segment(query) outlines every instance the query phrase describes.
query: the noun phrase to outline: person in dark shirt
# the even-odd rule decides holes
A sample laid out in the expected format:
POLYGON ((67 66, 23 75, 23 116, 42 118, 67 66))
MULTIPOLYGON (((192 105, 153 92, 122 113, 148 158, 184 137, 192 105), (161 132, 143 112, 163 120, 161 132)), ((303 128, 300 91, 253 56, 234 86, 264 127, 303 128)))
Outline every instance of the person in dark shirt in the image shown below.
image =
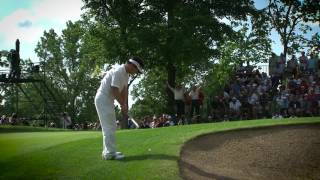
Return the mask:
POLYGON ((291 95, 289 98, 289 106, 288 113, 290 117, 294 117, 302 115, 301 114, 301 105, 299 101, 297 96, 295 95, 291 95))

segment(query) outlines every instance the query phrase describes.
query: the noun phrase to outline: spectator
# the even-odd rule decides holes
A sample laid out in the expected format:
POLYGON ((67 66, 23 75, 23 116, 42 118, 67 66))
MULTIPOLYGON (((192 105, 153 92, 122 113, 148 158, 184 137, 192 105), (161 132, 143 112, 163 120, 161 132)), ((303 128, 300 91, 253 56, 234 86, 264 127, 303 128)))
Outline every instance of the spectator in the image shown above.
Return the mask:
POLYGON ((180 121, 184 122, 185 114, 185 108, 184 99, 185 89, 180 85, 178 85, 174 88, 171 87, 167 81, 167 85, 170 90, 174 93, 174 98, 176 107, 177 119, 175 123, 177 124, 180 121))
POLYGON ((316 96, 316 94, 314 92, 313 87, 309 87, 309 88, 306 100, 307 100, 308 105, 309 109, 309 112, 311 116, 314 116, 318 114, 318 102, 316 96))
POLYGON ((4 115, 2 115, 0 119, 0 125, 3 124, 5 124, 5 120, 6 116, 4 115))
POLYGON ((63 114, 62 112, 61 123, 62 121, 63 129, 69 128, 68 127, 72 124, 71 117, 66 113, 68 112, 64 112, 63 114))
POLYGON ((200 107, 202 107, 204 102, 204 94, 202 90, 201 91, 201 87, 199 87, 199 101, 200 107))
POLYGON ((49 125, 50 128, 55 128, 56 126, 57 125, 53 122, 50 122, 49 125))
POLYGON ((191 96, 192 101, 191 103, 190 118, 195 119, 193 118, 194 112, 195 110, 195 115, 197 118, 198 119, 200 115, 200 102, 199 97, 200 87, 198 87, 194 85, 192 88, 192 89, 189 94, 190 98, 191 96))
POLYGON ((303 94, 305 95, 301 95, 301 97, 299 101, 300 102, 303 114, 303 116, 310 116, 312 115, 310 109, 311 108, 310 105, 311 105, 308 100, 309 100, 308 98, 308 94, 303 94))
POLYGON ((232 83, 231 86, 231 90, 233 95, 239 97, 240 93, 240 90, 241 88, 239 84, 239 79, 238 79, 232 83))
POLYGON ((237 119, 241 119, 241 104, 239 100, 235 97, 232 97, 231 101, 229 103, 230 116, 229 116, 232 120, 237 119))
POLYGON ((257 118, 257 105, 259 105, 259 98, 256 92, 254 92, 248 97, 248 101, 250 109, 249 109, 251 112, 251 117, 255 119, 257 118))
POLYGON ((317 64, 317 60, 314 56, 312 52, 310 55, 310 58, 307 62, 307 69, 309 73, 309 74, 313 74, 316 73, 317 64))
POLYGON ((292 95, 289 98, 289 105, 288 114, 290 117, 294 117, 301 116, 301 105, 297 97, 298 96, 292 95))
POLYGON ((316 81, 318 82, 315 82, 314 86, 314 90, 316 97, 317 100, 320 101, 320 80, 316 81))
POLYGON ((18 121, 17 114, 15 113, 14 112, 10 118, 9 116, 9 124, 13 125, 17 125, 18 121))
POLYGON ((217 120, 222 119, 222 118, 221 114, 224 114, 224 104, 222 98, 223 100, 222 96, 221 98, 218 96, 214 96, 214 97, 211 102, 211 111, 210 113, 213 120, 217 120))
POLYGON ((288 61, 287 66, 288 73, 293 76, 296 77, 298 72, 298 62, 295 56, 296 55, 292 55, 292 58, 288 61))
POLYGON ((270 113, 270 101, 269 94, 266 93, 266 92, 262 92, 264 93, 260 94, 260 103, 262 112, 261 117, 266 118, 271 116, 272 115, 268 113, 270 113))
POLYGON ((301 55, 299 58, 300 66, 300 70, 303 74, 305 72, 307 68, 307 64, 308 60, 307 56, 305 56, 305 52, 303 51, 302 50, 301 55))

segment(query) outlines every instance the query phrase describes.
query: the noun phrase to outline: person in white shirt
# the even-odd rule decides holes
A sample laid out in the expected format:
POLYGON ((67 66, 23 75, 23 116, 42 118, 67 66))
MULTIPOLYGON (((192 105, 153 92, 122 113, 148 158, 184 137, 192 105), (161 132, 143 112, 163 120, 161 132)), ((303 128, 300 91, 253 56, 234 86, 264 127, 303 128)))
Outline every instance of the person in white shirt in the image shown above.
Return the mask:
POLYGON ((117 127, 116 122, 115 110, 114 101, 115 99, 120 105, 121 111, 124 116, 128 115, 127 99, 128 97, 128 83, 129 75, 133 75, 135 74, 142 73, 143 63, 140 58, 137 57, 129 59, 127 63, 120 66, 112 69, 107 72, 101 81, 100 87, 98 89, 96 93, 95 100, 95 104, 97 112, 100 122, 102 130, 103 138, 103 145, 102 158, 106 160, 119 159, 123 159, 124 155, 120 152, 116 152, 115 136, 115 132, 117 127))
POLYGON ((184 122, 185 110, 185 105, 184 100, 185 90, 181 85, 177 85, 176 88, 171 87, 167 81, 167 85, 170 90, 174 93, 174 98, 176 106, 177 120, 176 124, 178 124, 178 122, 184 122))
POLYGON ((190 118, 194 118, 193 115, 194 110, 195 112, 196 117, 198 117, 200 116, 200 102, 199 98, 200 90, 201 87, 198 87, 194 85, 192 88, 192 89, 189 94, 190 98, 191 96, 192 101, 191 105, 190 118))
POLYGON ((230 115, 230 116, 232 119, 236 119, 240 118, 241 113, 240 109, 242 104, 241 103, 236 97, 233 97, 229 103, 230 115))

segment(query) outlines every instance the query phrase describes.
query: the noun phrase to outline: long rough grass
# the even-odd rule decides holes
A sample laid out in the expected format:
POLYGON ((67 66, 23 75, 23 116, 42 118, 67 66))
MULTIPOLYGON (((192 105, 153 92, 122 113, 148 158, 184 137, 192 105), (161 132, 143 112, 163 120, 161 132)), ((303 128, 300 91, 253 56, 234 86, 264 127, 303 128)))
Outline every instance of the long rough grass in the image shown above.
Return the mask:
POLYGON ((105 161, 101 159, 102 136, 100 131, 86 131, 78 132, 74 131, 32 132, 22 132, 14 133, 11 128, 10 133, 0 128, 0 161, 0 179, 166 179, 180 179, 178 165, 180 149, 184 142, 201 134, 228 130, 232 129, 279 125, 305 123, 320 123, 320 118, 298 118, 296 119, 258 120, 217 123, 190 125, 151 129, 127 130, 117 131, 116 137, 117 139, 118 150, 122 151, 126 156, 125 160, 117 161, 105 161))

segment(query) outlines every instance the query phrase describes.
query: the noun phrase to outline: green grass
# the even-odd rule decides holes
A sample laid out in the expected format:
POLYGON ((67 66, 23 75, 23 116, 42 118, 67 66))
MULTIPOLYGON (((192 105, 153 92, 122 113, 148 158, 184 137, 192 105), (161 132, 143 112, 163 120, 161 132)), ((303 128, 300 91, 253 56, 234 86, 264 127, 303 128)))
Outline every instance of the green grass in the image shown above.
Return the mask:
POLYGON ((47 131, 45 132, 52 131, 56 131, 54 132, 61 131, 70 131, 67 129, 51 128, 40 127, 24 126, 19 126, 5 125, 1 125, 0 128, 0 133, 18 132, 36 132, 47 131))
POLYGON ((38 132, 0 133, 0 179, 166 179, 179 179, 178 161, 180 150, 184 142, 201 134, 228 130, 233 129, 266 126, 287 124, 310 123, 320 123, 320 118, 297 118, 299 119, 263 120, 240 121, 220 123, 202 124, 153 129, 127 130, 117 131, 117 139, 118 149, 127 155, 125 159, 120 161, 101 161, 102 136, 100 131, 64 132, 38 132))

